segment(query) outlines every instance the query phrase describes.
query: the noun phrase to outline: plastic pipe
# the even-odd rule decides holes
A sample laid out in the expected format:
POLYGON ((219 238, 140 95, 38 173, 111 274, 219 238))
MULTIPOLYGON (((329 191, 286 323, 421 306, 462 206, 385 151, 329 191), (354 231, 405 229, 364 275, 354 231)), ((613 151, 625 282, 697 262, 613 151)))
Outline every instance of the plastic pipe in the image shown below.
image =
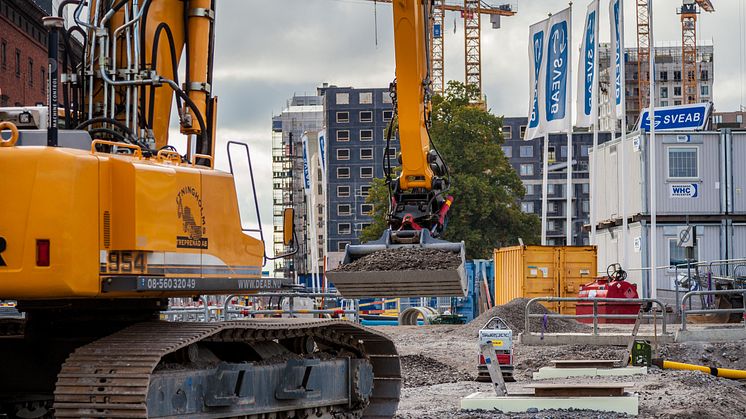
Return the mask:
POLYGON ((665 369, 699 371, 715 376, 724 378, 735 379, 746 379, 746 370, 741 370, 721 368, 702 366, 703 365, 690 364, 660 359, 654 359, 653 364, 663 369, 665 369))

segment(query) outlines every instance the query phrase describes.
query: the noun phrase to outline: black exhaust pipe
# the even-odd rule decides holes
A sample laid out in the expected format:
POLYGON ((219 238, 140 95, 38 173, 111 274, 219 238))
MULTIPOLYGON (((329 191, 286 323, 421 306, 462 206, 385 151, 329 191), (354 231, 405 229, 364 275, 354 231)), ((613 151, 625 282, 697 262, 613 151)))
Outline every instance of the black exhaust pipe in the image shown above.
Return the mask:
POLYGON ((47 145, 50 147, 58 147, 58 115, 59 101, 58 82, 59 31, 64 26, 64 18, 51 16, 42 18, 44 27, 48 29, 48 70, 47 93, 48 116, 47 139, 47 145))

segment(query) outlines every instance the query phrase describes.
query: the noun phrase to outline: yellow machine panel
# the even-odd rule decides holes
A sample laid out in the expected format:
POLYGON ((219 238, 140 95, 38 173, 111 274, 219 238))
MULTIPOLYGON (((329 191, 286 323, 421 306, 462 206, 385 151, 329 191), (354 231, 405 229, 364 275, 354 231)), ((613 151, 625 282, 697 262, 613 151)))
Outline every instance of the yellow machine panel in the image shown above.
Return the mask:
POLYGON ((0 207, 0 231, 7 245, 3 256, 7 266, 0 269, 0 296, 17 299, 34 299, 171 295, 177 292, 214 293, 239 289, 280 288, 271 280, 259 281, 264 254, 262 242, 242 232, 233 175, 206 168, 177 163, 170 159, 96 153, 63 148, 13 147, 0 149, 0 166, 11 169, 15 176, 0 178, 0 189, 7 203, 0 207), (38 266, 37 240, 48 241, 49 266, 38 266))

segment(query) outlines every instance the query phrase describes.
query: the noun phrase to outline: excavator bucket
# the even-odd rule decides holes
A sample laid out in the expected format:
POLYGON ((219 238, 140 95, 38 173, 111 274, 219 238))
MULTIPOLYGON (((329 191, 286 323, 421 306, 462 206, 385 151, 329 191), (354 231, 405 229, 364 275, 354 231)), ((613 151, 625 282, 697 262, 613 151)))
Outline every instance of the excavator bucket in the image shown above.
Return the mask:
POLYGON ((404 235, 400 232, 392 234, 391 230, 386 230, 381 239, 361 245, 347 245, 343 262, 337 269, 327 272, 327 278, 345 298, 384 297, 410 297, 465 296, 467 292, 467 284, 464 264, 465 260, 465 250, 463 242, 455 243, 432 238, 427 230, 421 230, 414 234, 404 235))

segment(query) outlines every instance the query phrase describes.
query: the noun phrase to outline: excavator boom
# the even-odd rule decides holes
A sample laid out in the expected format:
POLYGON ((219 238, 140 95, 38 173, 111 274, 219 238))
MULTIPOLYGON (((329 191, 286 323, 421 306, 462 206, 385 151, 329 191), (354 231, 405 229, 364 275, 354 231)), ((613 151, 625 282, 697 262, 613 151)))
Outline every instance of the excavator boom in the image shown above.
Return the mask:
POLYGON ((380 239, 364 244, 347 246, 342 266, 327 273, 328 278, 345 297, 401 297, 466 295, 466 280, 464 270, 465 251, 463 243, 453 243, 440 239, 447 223, 447 215, 454 198, 446 194, 449 187, 448 168, 435 148, 431 146, 431 140, 428 132, 431 94, 430 71, 428 57, 431 37, 429 21, 433 6, 431 0, 398 0, 393 2, 393 13, 395 37, 396 81, 392 85, 395 102, 401 149, 401 174, 395 179, 391 179, 391 173, 387 173, 390 193, 390 208, 388 214, 388 228, 380 239), (383 269, 376 262, 376 253, 387 249, 396 250, 386 253, 386 260, 399 262, 393 269, 383 269), (366 258, 372 258, 370 263, 355 262, 366 258))

